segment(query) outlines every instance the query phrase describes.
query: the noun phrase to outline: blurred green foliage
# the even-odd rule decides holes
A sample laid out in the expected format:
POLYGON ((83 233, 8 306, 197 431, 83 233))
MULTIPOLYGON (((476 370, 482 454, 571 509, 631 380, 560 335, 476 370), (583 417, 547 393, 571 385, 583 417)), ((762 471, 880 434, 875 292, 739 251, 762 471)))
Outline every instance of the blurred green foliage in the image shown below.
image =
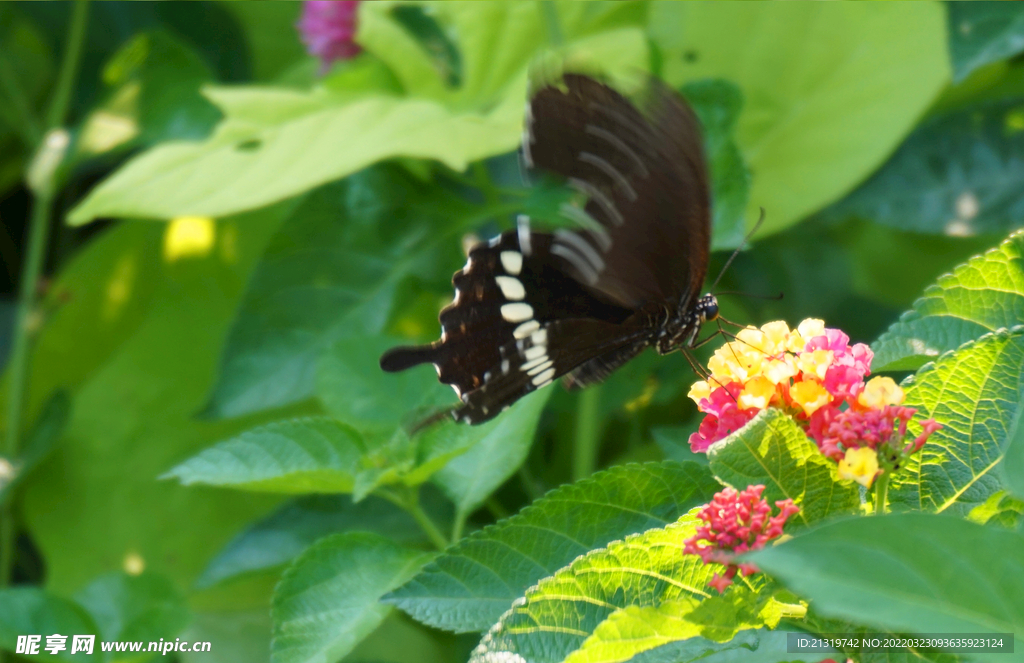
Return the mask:
MULTIPOLYGON (((297 35, 298 2, 92 3, 67 124, 72 143, 58 173, 56 240, 48 268, 53 278, 36 305, 21 452, 0 460, 0 501, 16 530, 15 587, 0 588, 0 650, 27 633, 98 633, 103 640, 209 640, 212 652, 172 654, 180 662, 460 661, 517 651, 531 660, 688 660, 708 655, 730 660, 782 649, 774 626, 822 632, 834 627, 916 630, 1018 630, 1024 625, 1019 588, 1000 579, 1023 577, 1024 432, 1021 422, 1024 267, 1021 256, 1024 170, 1024 11, 1018 3, 676 3, 654 2, 373 2, 359 5, 357 40, 364 52, 321 71, 297 35), (906 474, 894 476, 889 502, 895 515, 831 521, 863 509, 857 485, 842 481, 787 416, 769 412, 704 457, 687 448, 699 416, 685 394, 694 378, 684 357, 644 354, 587 392, 545 389, 484 426, 412 426, 455 398, 427 366, 398 376, 380 373, 376 358, 392 344, 433 340, 466 241, 510 229, 520 211, 549 222, 565 193, 555 182, 523 183, 515 159, 530 76, 563 68, 597 73, 632 92, 650 71, 689 99, 703 122, 714 196, 713 278, 764 208, 767 220, 719 285, 722 312, 742 324, 819 317, 875 349, 875 368, 906 377, 907 403, 944 424, 906 474), (757 554, 771 576, 722 597, 701 590, 710 570, 679 549, 695 526, 692 509, 707 502, 724 481, 739 488, 761 482, 771 500, 794 497, 804 509, 791 528, 795 541, 757 554), (780 583, 815 604, 801 618, 780 583), (935 580, 930 595, 908 581, 916 575, 935 580)), ((23 176, 43 134, 45 109, 61 70, 71 14, 69 2, 0 4, 0 202, 9 236, 19 220, 23 176)), ((102 653, 88 660, 150 660, 150 656, 102 653)))

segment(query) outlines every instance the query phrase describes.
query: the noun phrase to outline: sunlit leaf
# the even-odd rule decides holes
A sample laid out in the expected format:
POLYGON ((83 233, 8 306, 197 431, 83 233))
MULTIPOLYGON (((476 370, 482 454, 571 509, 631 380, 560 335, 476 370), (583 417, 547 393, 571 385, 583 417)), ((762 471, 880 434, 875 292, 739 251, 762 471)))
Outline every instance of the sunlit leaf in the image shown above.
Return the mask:
POLYGON ((741 88, 745 102, 735 138, 754 175, 747 214, 750 225, 763 207, 768 211, 763 231, 781 230, 841 196, 883 162, 916 122, 950 78, 944 10, 937 4, 901 3, 874 5, 831 3, 808 5, 748 3, 654 3, 651 8, 649 28, 662 53, 664 77, 672 84, 709 77, 731 80, 741 88))
POLYGON ((898 632, 946 633, 1020 632, 1024 625, 1024 539, 1019 534, 995 528, 988 528, 956 518, 925 514, 900 514, 839 521, 797 535, 793 540, 753 553, 751 561, 804 597, 813 601, 816 610, 824 614, 898 632))
POLYGON ((1024 323, 1024 261, 1021 256, 1024 245, 1024 233, 1014 233, 998 247, 959 265, 951 274, 943 276, 916 301, 912 310, 906 313, 871 345, 875 355, 872 367, 874 371, 915 369, 943 353, 997 329, 1024 323))
POLYGON ((339 660, 379 624, 393 608, 379 602, 379 598, 411 577, 431 558, 431 554, 406 549, 379 535, 365 532, 353 532, 333 535, 320 540, 300 556, 286 572, 275 592, 272 605, 274 628, 271 659, 273 663, 308 663, 339 660))
POLYGON ((552 492, 514 516, 469 536, 448 550, 408 584, 392 593, 387 599, 425 624, 459 632, 483 631, 493 624, 527 588, 571 562, 574 558, 622 537, 672 523, 692 508, 708 502, 720 486, 706 469, 690 463, 683 465, 667 462, 618 466, 552 492))
POLYGON ((1018 418, 1024 396, 1024 327, 987 334, 941 357, 905 383, 906 406, 917 408, 917 414, 908 429, 911 436, 920 433, 920 420, 931 418, 943 425, 942 429, 932 434, 920 453, 913 456, 905 467, 893 475, 888 494, 893 510, 918 510, 950 513, 963 516, 1001 489, 996 469, 1007 453, 1013 423, 1018 418))
POLYGON ((708 451, 709 467, 719 479, 739 490, 751 485, 766 485, 763 497, 771 504, 778 500, 792 499, 801 511, 789 520, 790 524, 812 524, 826 518, 855 511, 860 503, 858 487, 851 481, 837 481, 836 464, 826 458, 791 417, 781 411, 770 409, 759 414, 747 425, 721 442, 714 445, 708 451))

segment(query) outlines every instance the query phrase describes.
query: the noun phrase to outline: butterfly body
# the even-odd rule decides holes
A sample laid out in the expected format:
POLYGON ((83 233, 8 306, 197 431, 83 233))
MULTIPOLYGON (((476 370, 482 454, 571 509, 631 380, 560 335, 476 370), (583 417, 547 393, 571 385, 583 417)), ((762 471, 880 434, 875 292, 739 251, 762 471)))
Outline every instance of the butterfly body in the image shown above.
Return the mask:
POLYGON ((586 76, 566 74, 560 84, 541 87, 528 104, 522 154, 527 166, 561 174, 587 201, 583 207, 566 206, 562 213, 580 223, 580 228, 534 233, 527 218, 521 216, 517 227, 471 249, 465 267, 454 275, 455 299, 440 315, 441 339, 427 346, 393 348, 380 359, 384 371, 403 370, 419 363, 433 363, 441 382, 452 385, 463 404, 453 413, 458 420, 476 424, 494 417, 519 398, 562 377, 569 388, 595 384, 649 346, 664 354, 694 345, 702 324, 717 317, 717 303, 712 295, 698 295, 707 269, 710 240, 710 199, 699 125, 688 105, 671 90, 654 84, 643 113, 614 90, 586 76))

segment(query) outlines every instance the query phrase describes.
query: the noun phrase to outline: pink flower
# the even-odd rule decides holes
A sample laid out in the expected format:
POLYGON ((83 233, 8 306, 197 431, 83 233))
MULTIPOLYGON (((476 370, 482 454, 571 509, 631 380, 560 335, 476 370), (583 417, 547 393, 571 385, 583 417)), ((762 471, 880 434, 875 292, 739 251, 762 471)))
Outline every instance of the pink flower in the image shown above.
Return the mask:
POLYGON ((711 445, 741 428, 755 416, 759 410, 755 408, 740 409, 737 398, 740 394, 741 386, 737 383, 731 383, 726 387, 720 387, 711 392, 709 397, 700 400, 699 406, 702 412, 708 413, 700 425, 697 432, 691 435, 689 442, 693 452, 706 452, 711 445))
POLYGON ((361 48, 354 40, 357 16, 358 0, 307 0, 303 6, 302 16, 296 26, 309 53, 319 58, 322 63, 321 72, 325 71, 334 61, 352 58, 360 52, 361 48))
POLYGON ((799 510, 790 499, 777 501, 776 506, 781 510, 776 516, 771 516, 771 508, 761 495, 765 487, 761 485, 752 485, 739 492, 732 488, 727 487, 715 495, 710 503, 699 512, 698 517, 706 524, 697 528, 695 535, 684 541, 684 554, 696 554, 706 563, 718 563, 727 566, 723 575, 715 574, 709 584, 722 594, 730 584, 737 571, 745 576, 758 572, 757 566, 747 563, 740 564, 733 561, 736 555, 761 548, 770 540, 781 535, 786 521, 799 510))

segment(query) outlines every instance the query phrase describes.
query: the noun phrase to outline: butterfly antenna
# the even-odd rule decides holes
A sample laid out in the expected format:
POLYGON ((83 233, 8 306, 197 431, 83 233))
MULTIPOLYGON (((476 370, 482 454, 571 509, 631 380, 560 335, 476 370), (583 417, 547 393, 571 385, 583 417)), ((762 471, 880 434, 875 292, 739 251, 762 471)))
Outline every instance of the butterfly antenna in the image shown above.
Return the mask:
POLYGON ((443 421, 451 419, 455 411, 449 408, 438 411, 417 422, 409 428, 408 435, 411 437, 424 429, 437 424, 443 421))
POLYGON ((718 283, 733 261, 748 242, 757 231, 763 223, 766 217, 765 209, 761 206, 759 219, 754 226, 745 236, 742 242, 734 251, 721 270, 718 276, 709 290, 713 292, 718 283))

